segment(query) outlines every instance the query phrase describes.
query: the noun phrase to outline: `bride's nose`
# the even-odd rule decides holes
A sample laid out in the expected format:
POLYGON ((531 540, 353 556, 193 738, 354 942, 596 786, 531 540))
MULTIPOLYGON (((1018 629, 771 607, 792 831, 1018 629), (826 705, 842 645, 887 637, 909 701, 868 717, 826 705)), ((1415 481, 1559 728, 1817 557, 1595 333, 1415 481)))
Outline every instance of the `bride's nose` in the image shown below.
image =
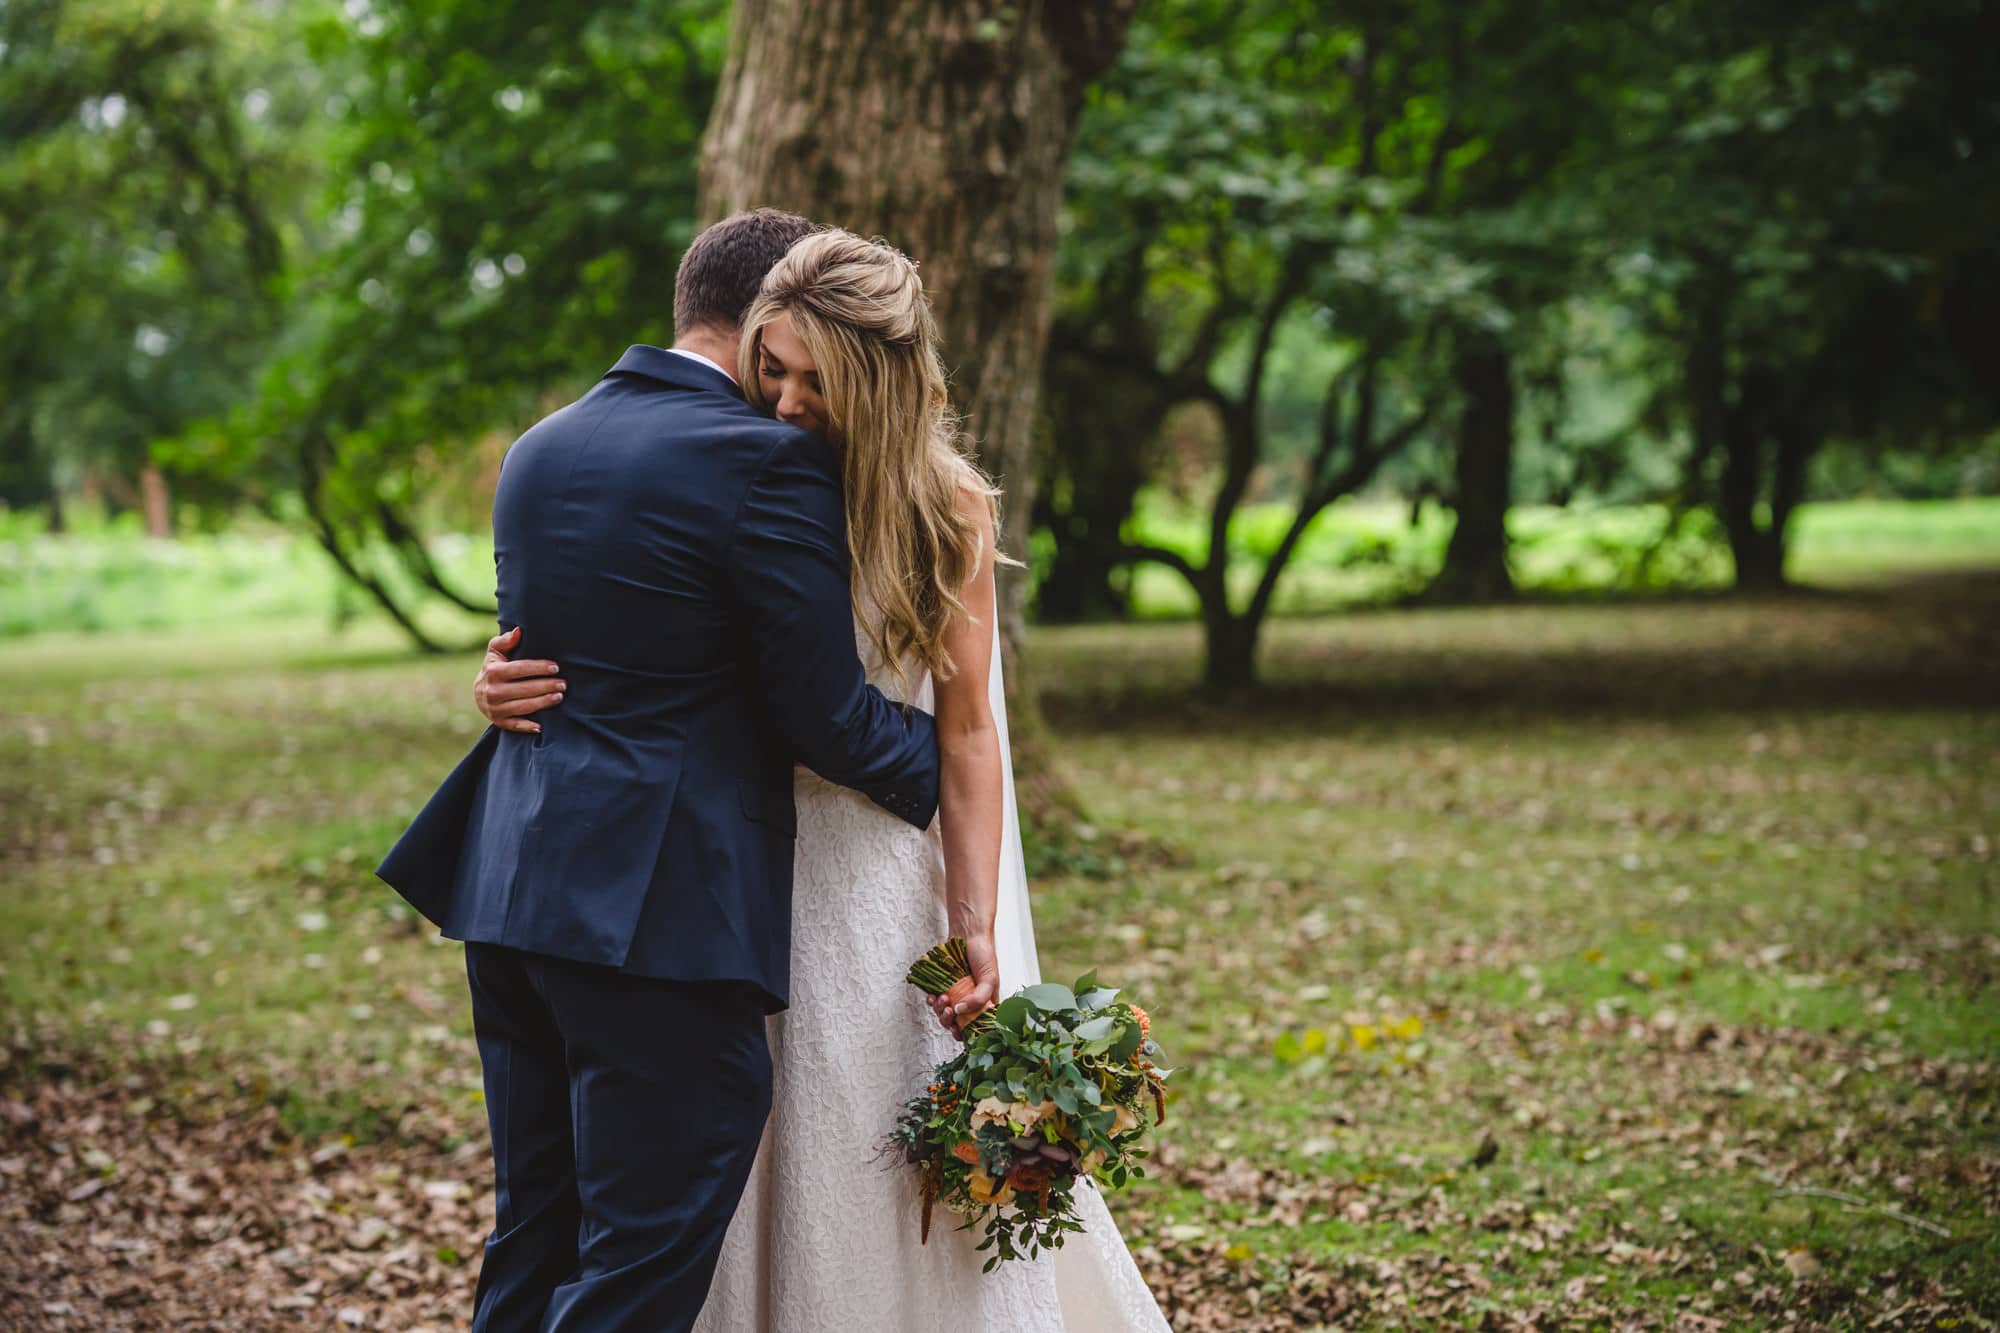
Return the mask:
POLYGON ((788 385, 782 392, 776 408, 776 414, 780 420, 793 424, 800 424, 811 416, 803 401, 803 395, 788 385))

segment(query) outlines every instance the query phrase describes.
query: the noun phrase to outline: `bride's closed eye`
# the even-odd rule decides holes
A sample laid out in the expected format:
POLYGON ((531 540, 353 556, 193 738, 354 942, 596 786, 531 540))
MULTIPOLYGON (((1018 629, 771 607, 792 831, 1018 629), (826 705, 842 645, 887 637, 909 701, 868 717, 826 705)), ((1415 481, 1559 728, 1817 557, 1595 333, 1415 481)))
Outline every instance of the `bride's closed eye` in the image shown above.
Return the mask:
MULTIPOLYGON (((776 381, 783 379, 788 372, 782 364, 765 358, 760 364, 759 371, 763 378, 776 381)), ((821 392, 820 380, 816 371, 808 371, 804 377, 805 384, 816 394, 821 392)))

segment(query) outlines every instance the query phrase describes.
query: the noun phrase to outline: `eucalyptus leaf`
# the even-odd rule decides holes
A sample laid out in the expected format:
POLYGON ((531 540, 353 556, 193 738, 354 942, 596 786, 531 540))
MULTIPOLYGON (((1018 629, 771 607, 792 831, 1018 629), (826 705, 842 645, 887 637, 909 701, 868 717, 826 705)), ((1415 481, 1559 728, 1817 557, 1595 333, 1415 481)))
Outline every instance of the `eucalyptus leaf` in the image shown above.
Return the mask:
POLYGON ((1024 993, 1009 998, 999 1003, 993 1010, 994 1019, 996 1023, 1012 1032, 1018 1033, 1023 1030, 1026 1019, 1033 1005, 1024 993))
POLYGON ((1102 1015, 1078 1025, 1073 1034, 1078 1040, 1086 1042, 1095 1042, 1110 1035, 1118 1025, 1118 1018, 1113 1015, 1102 1015))
POLYGON ((1058 983, 1043 983, 1023 989, 1015 998, 1023 999, 1036 1008, 1048 1012, 1075 1008, 1077 1003, 1076 996, 1071 989, 1058 983))

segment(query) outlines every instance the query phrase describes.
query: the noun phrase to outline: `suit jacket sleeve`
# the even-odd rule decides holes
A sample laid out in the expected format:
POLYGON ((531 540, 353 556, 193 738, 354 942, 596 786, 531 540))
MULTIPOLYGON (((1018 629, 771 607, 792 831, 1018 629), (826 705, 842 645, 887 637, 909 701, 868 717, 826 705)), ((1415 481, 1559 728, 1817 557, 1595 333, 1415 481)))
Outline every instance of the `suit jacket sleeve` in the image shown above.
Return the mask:
POLYGON ((808 435, 789 435, 768 453, 739 510, 727 562, 737 602, 744 616, 761 698, 767 701, 773 725, 801 762, 830 782, 853 788, 917 827, 927 827, 937 811, 939 762, 934 719, 929 714, 893 703, 867 683, 855 647, 844 509, 826 447, 808 435))

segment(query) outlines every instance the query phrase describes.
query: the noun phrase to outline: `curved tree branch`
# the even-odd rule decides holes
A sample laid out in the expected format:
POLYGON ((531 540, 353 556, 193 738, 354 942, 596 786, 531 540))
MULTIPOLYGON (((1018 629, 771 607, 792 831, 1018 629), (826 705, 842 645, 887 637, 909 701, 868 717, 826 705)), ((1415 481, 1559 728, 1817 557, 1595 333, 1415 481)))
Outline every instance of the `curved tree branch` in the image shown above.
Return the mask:
POLYGON ((343 574, 373 597, 405 633, 426 653, 440 654, 448 650, 427 635, 382 583, 362 568, 357 560, 346 550, 322 496, 323 469, 320 455, 325 443, 309 431, 300 441, 301 496, 313 525, 315 537, 343 574))
POLYGON ((473 601, 458 593, 444 582, 419 535, 388 501, 384 500, 378 504, 378 516, 387 538, 395 548, 407 569, 420 583, 451 603, 467 611, 482 615, 497 615, 497 606, 473 601))
POLYGON ((1371 436, 1379 352, 1372 349, 1362 362, 1351 363, 1335 375, 1323 399, 1320 437, 1308 475, 1308 488, 1283 538, 1268 560, 1241 620, 1253 636, 1268 611, 1281 576, 1313 521, 1335 500, 1366 485, 1383 463, 1407 446, 1423 430, 1433 416, 1434 408, 1428 404, 1379 443, 1358 432, 1364 424, 1371 436), (1360 366, 1361 392, 1369 400, 1365 409, 1357 405, 1356 431, 1345 436, 1352 453, 1345 467, 1330 476, 1324 472, 1344 438, 1338 426, 1340 400, 1348 377, 1360 366))
POLYGON ((1163 547, 1121 541, 1110 548, 1117 554, 1130 561, 1142 561, 1160 564, 1172 569, 1181 574, 1199 594, 1203 571, 1178 552, 1163 547))

